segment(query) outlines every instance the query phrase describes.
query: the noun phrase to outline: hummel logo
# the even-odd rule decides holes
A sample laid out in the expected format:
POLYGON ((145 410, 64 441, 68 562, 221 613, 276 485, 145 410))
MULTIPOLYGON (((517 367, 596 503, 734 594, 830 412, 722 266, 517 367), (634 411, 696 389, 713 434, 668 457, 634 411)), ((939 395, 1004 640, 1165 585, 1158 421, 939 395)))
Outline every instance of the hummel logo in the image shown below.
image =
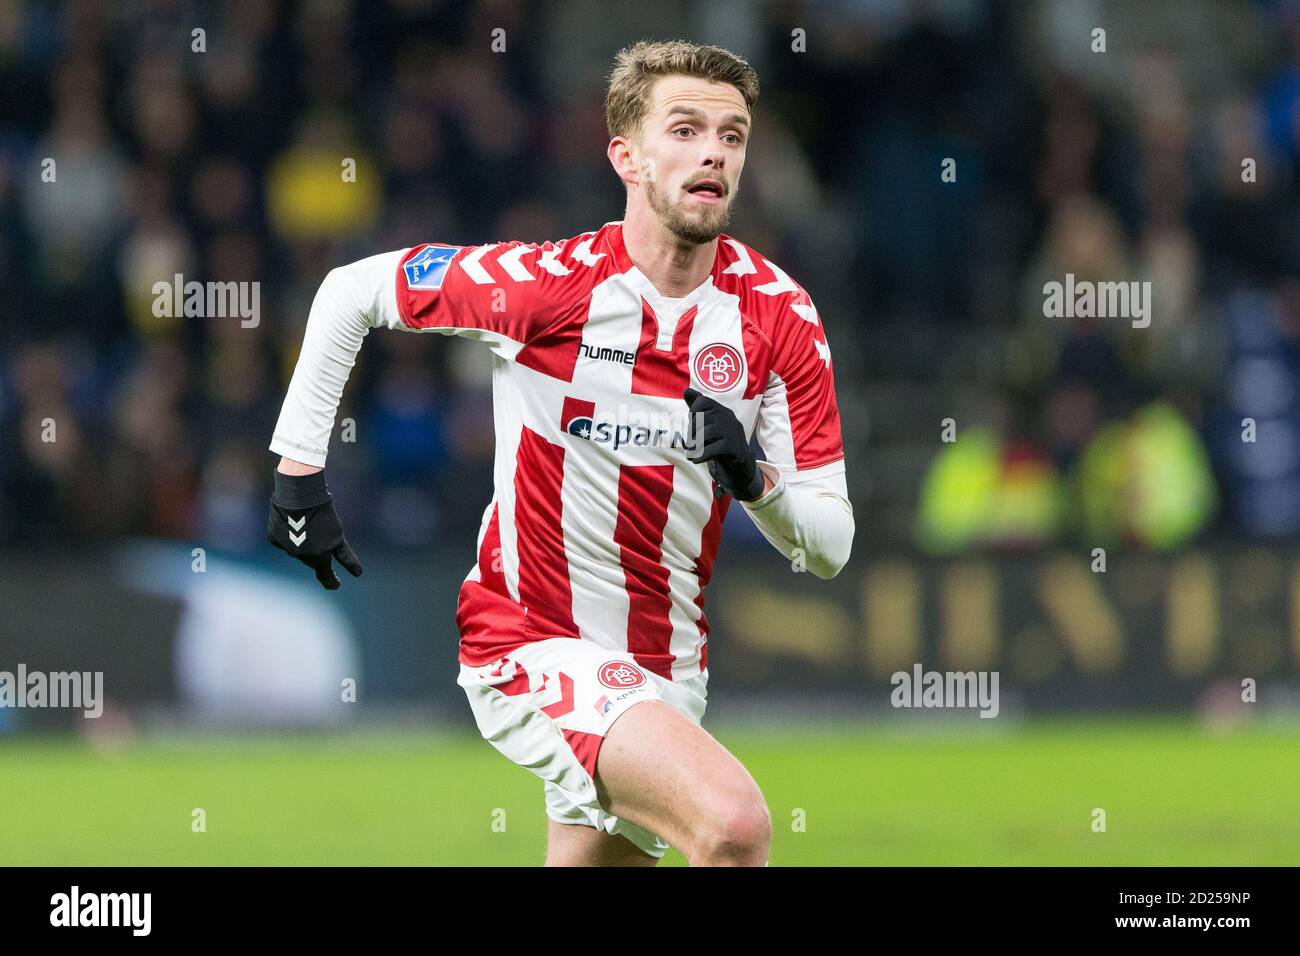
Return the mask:
POLYGON ((584 342, 580 342, 579 355, 585 358, 609 361, 630 366, 635 364, 635 354, 630 351, 607 347, 597 347, 589 346, 584 342))
POLYGON ((307 537, 305 530, 301 534, 295 535, 292 531, 299 531, 303 529, 305 524, 306 516, 304 515, 295 520, 292 516, 287 518, 291 530, 289 537, 293 544, 300 547, 307 537))

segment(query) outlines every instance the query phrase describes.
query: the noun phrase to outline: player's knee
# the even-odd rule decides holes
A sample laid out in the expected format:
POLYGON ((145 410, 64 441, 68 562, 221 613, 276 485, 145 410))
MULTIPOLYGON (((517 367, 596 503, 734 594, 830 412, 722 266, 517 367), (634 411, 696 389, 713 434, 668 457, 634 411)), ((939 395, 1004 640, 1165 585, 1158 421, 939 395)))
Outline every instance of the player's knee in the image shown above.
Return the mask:
POLYGON ((729 801, 720 806, 711 820, 703 827, 697 844, 695 858, 690 862, 705 865, 761 866, 766 864, 771 838, 771 820, 767 807, 759 794, 748 798, 729 801))

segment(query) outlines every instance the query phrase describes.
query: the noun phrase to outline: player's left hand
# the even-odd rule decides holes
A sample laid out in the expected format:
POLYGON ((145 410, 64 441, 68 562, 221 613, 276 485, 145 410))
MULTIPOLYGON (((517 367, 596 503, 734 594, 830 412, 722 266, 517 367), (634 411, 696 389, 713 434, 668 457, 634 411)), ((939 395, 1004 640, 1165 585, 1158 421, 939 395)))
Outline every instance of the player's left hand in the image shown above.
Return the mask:
POLYGON ((683 394, 691 413, 690 439, 696 456, 687 459, 696 463, 708 463, 710 473, 720 489, 741 501, 751 501, 761 497, 765 486, 763 474, 758 468, 743 427, 730 408, 688 387, 683 394))

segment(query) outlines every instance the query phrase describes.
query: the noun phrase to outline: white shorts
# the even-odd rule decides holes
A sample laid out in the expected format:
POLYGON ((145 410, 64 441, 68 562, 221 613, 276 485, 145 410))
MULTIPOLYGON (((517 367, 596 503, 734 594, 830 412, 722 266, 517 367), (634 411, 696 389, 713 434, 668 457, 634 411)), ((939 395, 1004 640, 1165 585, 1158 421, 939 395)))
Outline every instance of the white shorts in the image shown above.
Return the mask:
POLYGON ((640 701, 661 700, 699 725, 706 706, 707 670, 687 680, 672 682, 639 667, 628 653, 610 650, 585 640, 563 636, 527 644, 480 668, 462 663, 458 682, 465 690, 481 735, 506 757, 543 778, 548 817, 560 823, 590 826, 626 838, 648 855, 661 859, 668 845, 656 835, 635 824, 607 813, 598 801, 594 777, 597 755, 605 734, 619 716, 640 701))

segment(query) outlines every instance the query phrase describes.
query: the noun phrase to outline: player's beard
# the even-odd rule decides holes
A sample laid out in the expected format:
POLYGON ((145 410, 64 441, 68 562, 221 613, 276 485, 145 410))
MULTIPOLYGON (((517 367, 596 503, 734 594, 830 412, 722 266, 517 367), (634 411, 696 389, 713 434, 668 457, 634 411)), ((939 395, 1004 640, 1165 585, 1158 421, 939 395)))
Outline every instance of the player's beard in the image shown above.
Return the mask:
POLYGON ((696 244, 703 244, 713 240, 724 231, 729 223, 731 200, 730 195, 714 206, 695 202, 693 211, 687 208, 688 198, 674 205, 660 193, 654 181, 647 181, 646 186, 647 201, 665 228, 682 240, 696 244))

